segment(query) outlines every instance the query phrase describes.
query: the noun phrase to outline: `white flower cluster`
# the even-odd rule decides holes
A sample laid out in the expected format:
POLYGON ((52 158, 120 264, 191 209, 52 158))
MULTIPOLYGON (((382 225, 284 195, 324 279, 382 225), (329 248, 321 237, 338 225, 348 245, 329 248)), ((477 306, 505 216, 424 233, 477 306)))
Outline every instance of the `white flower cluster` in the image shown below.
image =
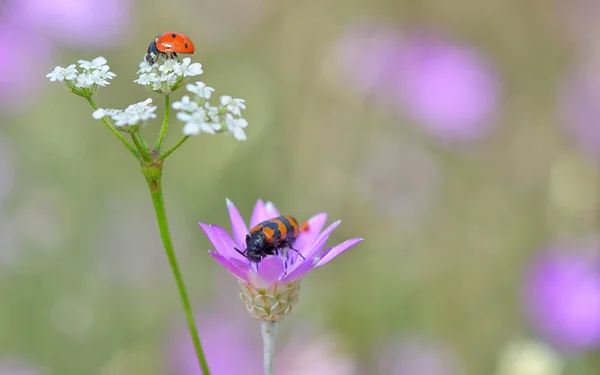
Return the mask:
POLYGON ((202 66, 200 63, 191 63, 191 58, 187 57, 180 62, 174 59, 167 59, 161 64, 156 64, 150 65, 145 59, 139 64, 138 77, 134 82, 147 87, 155 92, 167 95, 180 87, 185 77, 189 77, 199 75, 203 73, 202 66))
POLYGON ((117 75, 110 71, 110 67, 106 65, 107 61, 105 58, 100 56, 90 61, 82 60, 78 60, 79 70, 75 63, 66 67, 56 66, 53 71, 45 76, 52 82, 59 81, 65 83, 67 87, 79 96, 89 97, 95 93, 99 87, 103 87, 109 84, 108 80, 112 79, 117 75))
POLYGON ((123 110, 119 109, 104 109, 100 108, 93 112, 92 116, 96 119, 100 119, 106 116, 110 117, 114 121, 114 125, 119 128, 136 126, 141 123, 144 124, 149 119, 158 117, 155 113, 157 107, 153 105, 151 97, 143 101, 130 105, 123 110))
POLYGON ((232 134, 238 140, 246 140, 246 135, 244 129, 248 126, 248 122, 241 116, 241 111, 246 108, 244 99, 233 98, 230 96, 220 96, 220 106, 214 106, 210 105, 209 101, 214 90, 212 87, 206 86, 203 82, 199 81, 194 84, 190 84, 186 85, 186 89, 193 94, 193 99, 186 95, 182 97, 181 101, 173 102, 172 108, 178 111, 177 118, 181 121, 185 123, 183 130, 184 135, 196 135, 201 133, 214 134, 220 132, 227 132, 232 134))

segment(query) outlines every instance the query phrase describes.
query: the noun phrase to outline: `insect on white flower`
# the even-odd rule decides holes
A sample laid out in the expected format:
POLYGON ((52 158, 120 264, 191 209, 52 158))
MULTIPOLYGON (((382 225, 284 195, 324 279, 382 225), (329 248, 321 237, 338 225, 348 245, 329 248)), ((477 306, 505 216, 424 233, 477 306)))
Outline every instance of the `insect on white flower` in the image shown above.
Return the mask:
POLYGON ((166 59, 160 64, 156 64, 151 65, 145 60, 140 63, 138 73, 139 77, 134 82, 147 87, 153 91, 166 95, 177 89, 182 84, 184 77, 199 75, 203 73, 201 63, 191 63, 191 58, 184 58, 182 62, 174 59, 166 59))
POLYGON ((93 112, 92 116, 96 119, 100 119, 107 116, 113 120, 116 127, 132 126, 145 123, 149 119, 157 117, 155 113, 157 107, 151 104, 153 99, 149 98, 144 101, 130 105, 123 110, 119 109, 104 109, 100 108, 93 112))

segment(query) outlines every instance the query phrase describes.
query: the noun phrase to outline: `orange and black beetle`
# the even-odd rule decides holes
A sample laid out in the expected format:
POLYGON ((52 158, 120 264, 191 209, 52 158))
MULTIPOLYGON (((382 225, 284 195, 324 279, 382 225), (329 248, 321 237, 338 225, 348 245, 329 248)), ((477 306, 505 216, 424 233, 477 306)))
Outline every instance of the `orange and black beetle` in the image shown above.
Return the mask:
POLYGON ((308 229, 308 225, 305 221, 301 228, 294 217, 290 216, 282 216, 271 219, 262 222, 253 227, 246 236, 246 248, 243 252, 236 248, 234 249, 252 262, 259 263, 265 256, 278 254, 279 249, 288 248, 297 252, 300 257, 305 258, 298 251, 292 247, 300 232, 308 229))

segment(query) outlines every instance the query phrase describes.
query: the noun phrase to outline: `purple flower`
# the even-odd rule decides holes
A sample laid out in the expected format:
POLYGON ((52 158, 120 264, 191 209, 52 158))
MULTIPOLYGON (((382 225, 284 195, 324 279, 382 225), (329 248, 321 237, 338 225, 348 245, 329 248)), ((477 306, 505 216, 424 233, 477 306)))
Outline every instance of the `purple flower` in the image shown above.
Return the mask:
POLYGON ((43 73, 47 68, 39 61, 47 61, 50 57, 50 48, 45 40, 36 34, 20 28, 10 19, 3 19, 0 15, 0 46, 10 46, 10 53, 0 53, 0 109, 11 111, 22 107, 36 96, 38 84, 44 80, 43 73), (14 43, 24 39, 27 43, 14 43))
POLYGON ((371 30, 368 34, 363 30, 359 30, 342 43, 342 62, 348 75, 356 82, 361 90, 365 91, 394 110, 399 110, 436 137, 450 141, 466 141, 480 139, 491 131, 493 125, 492 116, 499 102, 501 86, 492 63, 472 47, 428 32, 403 35, 393 30, 380 29, 371 30))
MULTIPOLYGON (((242 298, 250 315, 257 319, 276 321, 291 311, 293 303, 297 301, 300 281, 304 275, 313 269, 324 265, 363 239, 355 238, 324 250, 325 243, 332 231, 342 222, 338 220, 323 230, 327 217, 325 213, 317 214, 308 220, 308 229, 301 232, 294 244, 296 251, 281 251, 280 254, 268 256, 257 264, 252 263, 245 257, 237 252, 234 248, 244 251, 246 247, 245 238, 249 231, 246 223, 232 201, 226 200, 231 222, 233 239, 222 227, 199 223, 216 250, 209 252, 217 261, 236 277, 242 288, 242 298), (305 258, 299 257, 298 252, 305 258), (257 299, 258 294, 263 297, 257 299)), ((275 206, 271 203, 258 200, 254 208, 250 222, 251 228, 263 221, 280 216, 275 206)))
POLYGON ((66 45, 81 47, 92 47, 102 45, 113 45, 126 39, 128 26, 130 22, 130 2, 126 0, 18 0, 14 6, 14 17, 22 29, 27 28, 38 32, 66 45))
MULTIPOLYGON (((221 309, 215 312, 209 312, 199 315, 197 319, 198 330, 211 373, 215 375, 228 375, 237 374, 262 375, 262 366, 261 361, 262 355, 259 331, 253 333, 248 325, 242 324, 242 320, 238 319, 230 314, 223 314, 221 309)), ((175 334, 170 342, 169 355, 169 374, 176 375, 202 375, 188 329, 181 328, 175 334)))
POLYGON ((568 351, 582 351, 600 347, 600 269, 598 261, 598 248, 587 250, 578 245, 567 244, 553 246, 536 256, 526 275, 524 290, 524 302, 527 315, 535 330, 545 339, 562 349, 568 351))

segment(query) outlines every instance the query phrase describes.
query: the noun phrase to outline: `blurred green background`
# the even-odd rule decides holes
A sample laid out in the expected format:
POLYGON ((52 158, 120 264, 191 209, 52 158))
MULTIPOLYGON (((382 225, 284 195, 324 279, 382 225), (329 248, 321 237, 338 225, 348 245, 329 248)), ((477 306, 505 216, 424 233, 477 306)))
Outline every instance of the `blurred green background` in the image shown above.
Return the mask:
MULTIPOLYGON (((177 0, 132 2, 120 30, 101 44, 71 46, 57 42, 46 45, 52 52, 28 67, 37 85, 18 105, 2 109, 0 135, 6 153, 8 192, 1 206, 2 226, 0 276, 0 354, 33 362, 55 375, 168 374, 165 346, 174 324, 184 319, 180 303, 160 242, 147 188, 135 161, 98 121, 93 120, 86 102, 43 78, 55 66, 104 55, 118 77, 94 97, 100 107, 117 109, 152 96, 162 113, 162 98, 131 82, 150 40, 161 31, 177 30, 191 37, 197 48, 192 60, 203 63, 203 81, 221 93, 246 99, 247 142, 237 142, 230 136, 201 135, 190 140, 166 161, 164 180, 167 210, 176 248, 194 305, 199 309, 213 304, 218 295, 232 302, 227 308, 243 310, 235 283, 207 253, 211 246, 198 226, 198 221, 229 227, 225 198, 231 199, 247 219, 257 198, 273 201, 281 212, 305 219, 320 211, 329 213, 329 224, 340 217, 343 222, 330 238, 331 245, 352 237, 365 237, 365 241, 304 279, 299 308, 285 322, 284 332, 299 324, 314 324, 340 336, 339 348, 360 363, 362 374, 374 373, 377 348, 394 338, 409 335, 432 337, 447 346, 465 374, 493 374, 499 353, 509 339, 532 335, 523 317, 520 300, 522 275, 530 255, 553 238, 590 236, 596 234, 600 175, 594 160, 582 153, 560 127, 556 98, 566 75, 598 48, 597 27, 579 3, 533 1, 476 2, 471 0, 441 1, 350 0, 283 2, 264 0, 177 0), (503 88, 494 115, 495 126, 486 136, 471 142, 445 143, 423 130, 418 123, 359 92, 354 78, 343 75, 335 54, 342 36, 366 22, 406 30, 426 27, 470 45, 492 60, 503 88)), ((600 361, 594 353, 568 358, 565 374, 600 374, 600 361)), ((172 121, 166 144, 178 141, 182 124, 172 121)), ((154 120, 143 129, 146 138, 155 139, 160 122, 154 120)), ((259 334, 258 323, 242 320, 259 334)), ((96 3, 98 13, 110 4, 96 3)))

